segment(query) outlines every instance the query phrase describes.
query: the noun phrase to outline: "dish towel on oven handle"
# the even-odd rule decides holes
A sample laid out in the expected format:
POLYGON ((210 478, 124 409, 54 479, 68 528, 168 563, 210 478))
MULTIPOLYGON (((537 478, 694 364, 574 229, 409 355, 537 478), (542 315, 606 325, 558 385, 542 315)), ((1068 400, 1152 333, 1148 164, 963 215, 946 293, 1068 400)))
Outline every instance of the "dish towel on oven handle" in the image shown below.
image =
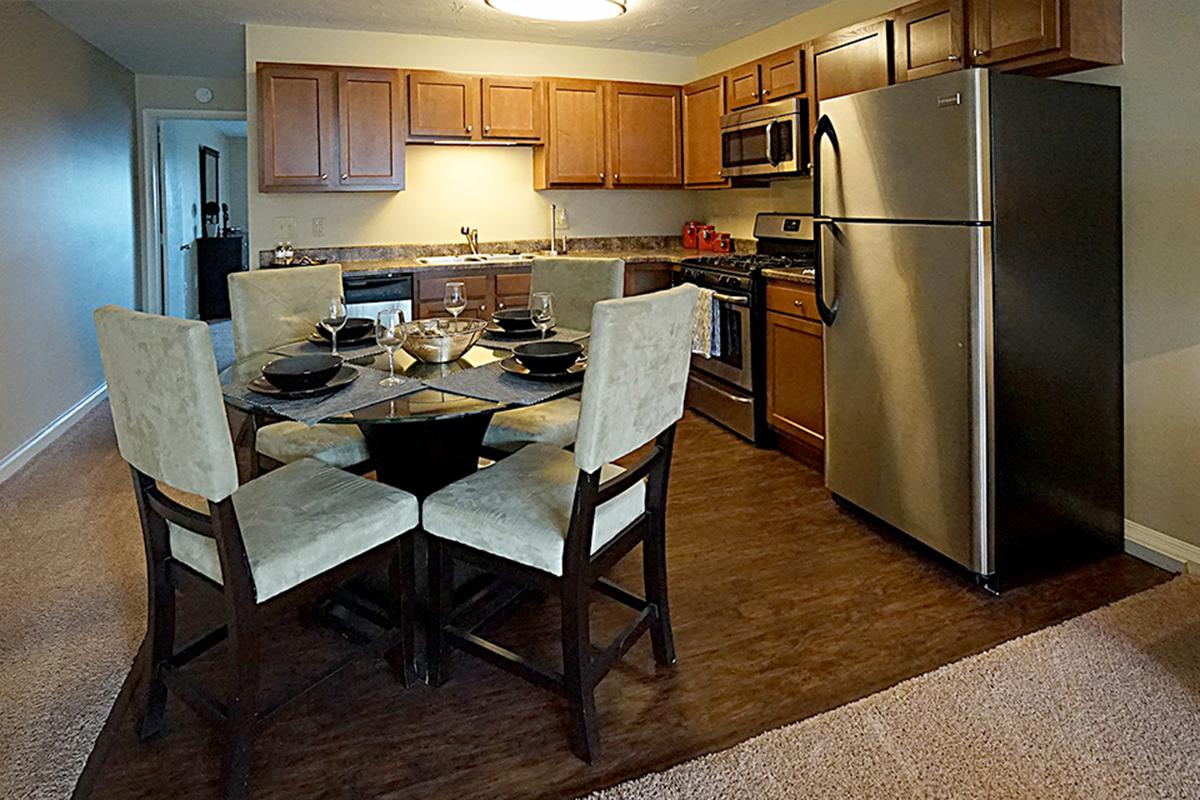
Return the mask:
POLYGON ((714 290, 698 286, 699 291, 693 323, 692 352, 707 358, 721 357, 721 316, 720 303, 714 290))

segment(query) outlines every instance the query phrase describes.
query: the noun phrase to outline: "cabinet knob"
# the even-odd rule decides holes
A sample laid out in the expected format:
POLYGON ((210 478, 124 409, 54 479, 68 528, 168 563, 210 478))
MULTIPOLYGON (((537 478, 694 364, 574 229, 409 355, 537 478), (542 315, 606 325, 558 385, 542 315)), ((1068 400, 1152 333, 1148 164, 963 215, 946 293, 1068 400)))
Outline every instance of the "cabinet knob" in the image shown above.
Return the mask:
POLYGON ((979 57, 984 56, 988 53, 986 50, 974 49, 973 54, 974 57, 979 57))
POLYGON ((957 62, 961 60, 959 55, 954 54, 950 54, 947 59, 948 61, 953 62, 957 62))
POLYGON ((490 133, 491 129, 491 125, 488 125, 484 127, 484 133, 490 133))
POLYGON ((349 179, 349 175, 345 173, 341 175, 341 180, 345 181, 349 179))
POLYGON ((466 133, 470 134, 473 130, 473 126, 471 125, 467 125, 465 129, 466 133))
POLYGON ((757 91, 752 91, 752 97, 754 98, 758 98, 759 96, 759 92, 757 91))
POLYGON ((798 300, 794 300, 794 306, 797 308, 803 309, 804 305, 802 301, 797 299, 798 300))
POLYGON ((602 171, 599 174, 600 179, 602 182, 605 178, 606 173, 602 171))
POLYGON ((614 182, 619 182, 620 180, 620 175, 618 174, 614 174, 614 182))
POLYGON ((328 177, 327 173, 323 173, 319 176, 320 180, 324 181, 328 179, 328 177))
POLYGON ((770 94, 770 90, 768 89, 763 89, 761 94, 765 97, 770 94))
POLYGON ((503 309, 505 308, 505 304, 503 302, 499 302, 498 305, 498 309, 503 309))

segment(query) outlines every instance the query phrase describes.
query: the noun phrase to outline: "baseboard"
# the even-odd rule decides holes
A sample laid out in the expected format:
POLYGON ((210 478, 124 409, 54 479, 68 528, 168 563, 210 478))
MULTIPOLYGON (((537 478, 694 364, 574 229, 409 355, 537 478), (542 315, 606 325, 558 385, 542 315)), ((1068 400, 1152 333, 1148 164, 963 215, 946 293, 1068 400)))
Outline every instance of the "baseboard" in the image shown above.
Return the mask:
POLYGON ((1125 525, 1126 552, 1163 568, 1178 572, 1184 571, 1189 564, 1200 565, 1200 546, 1189 543, 1127 519, 1125 525))
POLYGON ((0 483, 13 476, 16 472, 47 447, 76 422, 105 399, 107 392, 107 384, 103 383, 18 448, 0 460, 0 483))

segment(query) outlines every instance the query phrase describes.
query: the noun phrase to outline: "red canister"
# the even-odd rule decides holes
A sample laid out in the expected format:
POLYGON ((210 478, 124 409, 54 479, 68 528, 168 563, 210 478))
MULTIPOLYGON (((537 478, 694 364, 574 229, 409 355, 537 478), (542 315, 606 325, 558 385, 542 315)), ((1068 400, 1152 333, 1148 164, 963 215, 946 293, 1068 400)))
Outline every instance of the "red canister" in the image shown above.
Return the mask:
POLYGON ((699 245, 699 241, 698 236, 701 223, 693 221, 685 223, 683 230, 683 247, 686 249, 698 249, 699 245))
POLYGON ((699 228, 699 250, 706 251, 712 251, 714 248, 714 242, 716 238, 715 226, 709 225, 704 225, 699 228))
POLYGON ((731 234, 726 232, 715 233, 712 250, 719 253, 732 253, 732 241, 731 234))

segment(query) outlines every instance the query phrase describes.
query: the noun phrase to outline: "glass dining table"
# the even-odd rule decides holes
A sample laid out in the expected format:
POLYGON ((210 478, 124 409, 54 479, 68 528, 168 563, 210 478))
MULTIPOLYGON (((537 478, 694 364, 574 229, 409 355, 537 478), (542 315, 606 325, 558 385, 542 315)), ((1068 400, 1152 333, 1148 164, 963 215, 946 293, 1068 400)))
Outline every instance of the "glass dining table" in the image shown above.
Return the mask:
MULTIPOLYGON (((476 471, 487 429, 496 412, 532 405, 488 401, 424 387, 420 390, 347 413, 322 419, 324 424, 357 425, 364 434, 378 480, 422 498, 476 471)), ((476 344, 458 360, 445 364, 425 364, 401 350, 395 351, 396 374, 418 380, 431 380, 493 364, 511 355, 510 351, 476 344)), ((260 375, 264 365, 283 356, 266 351, 238 361, 219 373, 223 385, 246 382, 260 375)), ((227 404, 247 413, 271 413, 268 407, 255 405, 253 401, 225 395, 227 404)), ((561 389, 539 398, 538 402, 547 402, 580 392, 579 381, 563 382, 561 389)), ((368 360, 353 359, 350 363, 388 372, 388 361, 385 352, 368 360)))

